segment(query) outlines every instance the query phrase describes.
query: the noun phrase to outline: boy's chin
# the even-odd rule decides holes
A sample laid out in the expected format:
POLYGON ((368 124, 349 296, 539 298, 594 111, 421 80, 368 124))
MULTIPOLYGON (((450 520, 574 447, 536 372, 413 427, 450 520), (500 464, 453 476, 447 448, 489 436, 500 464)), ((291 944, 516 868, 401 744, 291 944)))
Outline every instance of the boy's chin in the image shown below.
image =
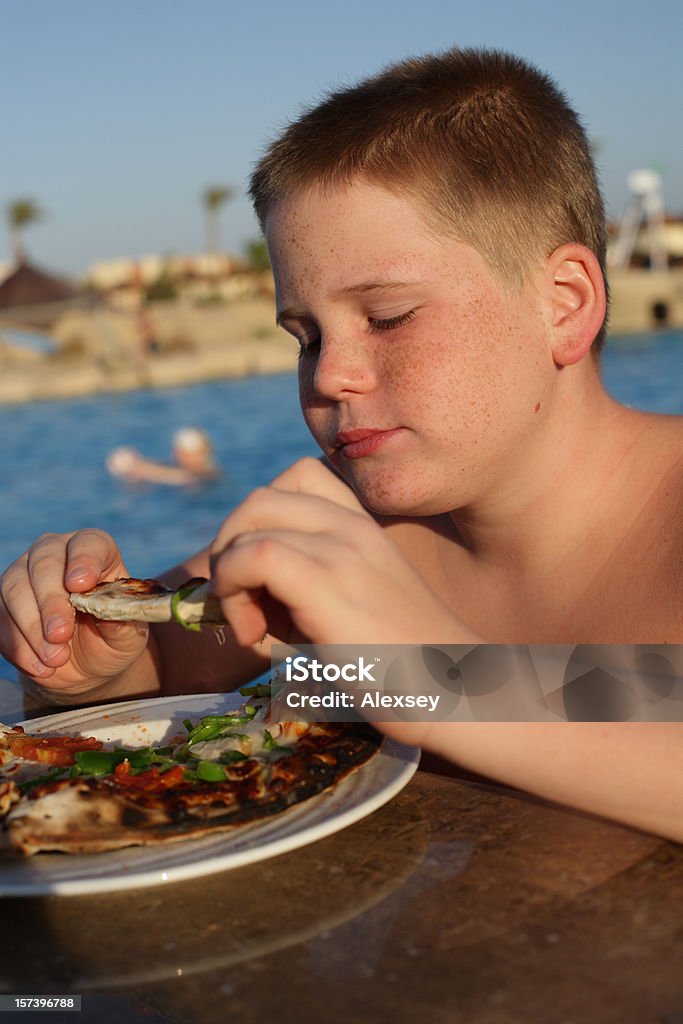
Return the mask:
POLYGON ((423 517, 440 515, 451 510, 432 496, 402 493, 398 491, 369 487, 357 487, 352 481, 352 486, 359 500, 368 511, 375 515, 383 517, 423 517))
POLYGON ((366 463, 360 460, 352 463, 340 460, 331 460, 334 467, 351 488, 362 505, 370 512, 378 516, 389 517, 418 517, 435 516, 450 512, 453 506, 449 502, 453 495, 441 493, 441 488, 435 488, 428 477, 422 478, 411 467, 381 466, 375 461, 366 463))

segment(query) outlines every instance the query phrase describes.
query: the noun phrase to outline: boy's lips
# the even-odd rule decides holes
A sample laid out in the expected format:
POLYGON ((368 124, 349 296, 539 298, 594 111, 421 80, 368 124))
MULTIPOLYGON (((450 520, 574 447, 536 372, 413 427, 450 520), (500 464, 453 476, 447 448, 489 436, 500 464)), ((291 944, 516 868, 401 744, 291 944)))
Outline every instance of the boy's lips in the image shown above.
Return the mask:
POLYGON ((380 450, 386 443, 400 432, 401 428, 380 429, 366 428, 357 428, 340 432, 335 439, 334 447, 337 452, 350 459, 359 458, 373 454, 380 450))

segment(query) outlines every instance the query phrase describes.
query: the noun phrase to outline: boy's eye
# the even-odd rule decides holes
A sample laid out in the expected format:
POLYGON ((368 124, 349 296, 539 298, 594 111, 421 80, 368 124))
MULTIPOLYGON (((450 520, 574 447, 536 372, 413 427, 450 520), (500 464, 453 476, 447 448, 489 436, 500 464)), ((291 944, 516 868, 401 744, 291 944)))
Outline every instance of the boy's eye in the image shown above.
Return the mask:
MULTIPOLYGON (((399 328, 414 319, 417 312, 413 309, 391 317, 383 318, 367 317, 370 331, 387 331, 399 328)), ((299 360, 314 353, 319 349, 321 341, 321 335, 297 335, 299 346, 299 360)))
POLYGON ((415 318, 415 310, 410 310, 406 312, 395 316, 384 318, 378 318, 368 317, 368 322, 371 330, 380 330, 378 331, 391 330, 403 326, 415 318))
POLYGON ((299 343, 299 350, 298 357, 301 359, 306 356, 317 350, 319 347, 321 339, 319 335, 316 337, 302 337, 297 339, 299 343))

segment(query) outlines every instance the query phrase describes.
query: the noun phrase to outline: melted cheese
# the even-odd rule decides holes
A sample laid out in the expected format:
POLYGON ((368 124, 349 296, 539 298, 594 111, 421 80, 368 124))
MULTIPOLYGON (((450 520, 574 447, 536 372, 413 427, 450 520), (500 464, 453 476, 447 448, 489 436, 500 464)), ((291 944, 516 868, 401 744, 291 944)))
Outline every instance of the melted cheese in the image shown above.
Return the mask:
POLYGON ((204 760, 217 761, 227 752, 236 750, 248 757, 253 756, 267 756, 272 753, 277 755, 277 750, 269 749, 270 744, 266 734, 270 735, 271 740, 280 747, 288 747, 294 745, 297 741, 310 727, 310 723, 303 721, 267 723, 257 717, 245 725, 236 727, 233 734, 193 745, 191 749, 192 755, 204 760))

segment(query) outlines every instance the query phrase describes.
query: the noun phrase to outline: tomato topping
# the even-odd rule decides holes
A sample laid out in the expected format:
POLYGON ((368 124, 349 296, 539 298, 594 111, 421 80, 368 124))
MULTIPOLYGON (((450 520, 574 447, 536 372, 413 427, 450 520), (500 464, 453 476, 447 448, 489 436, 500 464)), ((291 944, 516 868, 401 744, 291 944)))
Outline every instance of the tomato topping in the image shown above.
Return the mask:
POLYGON ((129 788, 138 789, 150 793, 160 793, 168 789, 179 785, 184 782, 185 774, 183 766, 179 765, 161 773, 157 767, 152 767, 138 774, 132 774, 129 760, 125 760, 116 766, 113 777, 118 785, 129 788))
POLYGON ((28 760, 56 766, 70 766, 75 764, 75 752, 100 749, 104 746, 102 742, 92 737, 87 738, 59 736, 55 737, 40 737, 23 734, 16 734, 9 737, 8 746, 14 756, 28 760))

